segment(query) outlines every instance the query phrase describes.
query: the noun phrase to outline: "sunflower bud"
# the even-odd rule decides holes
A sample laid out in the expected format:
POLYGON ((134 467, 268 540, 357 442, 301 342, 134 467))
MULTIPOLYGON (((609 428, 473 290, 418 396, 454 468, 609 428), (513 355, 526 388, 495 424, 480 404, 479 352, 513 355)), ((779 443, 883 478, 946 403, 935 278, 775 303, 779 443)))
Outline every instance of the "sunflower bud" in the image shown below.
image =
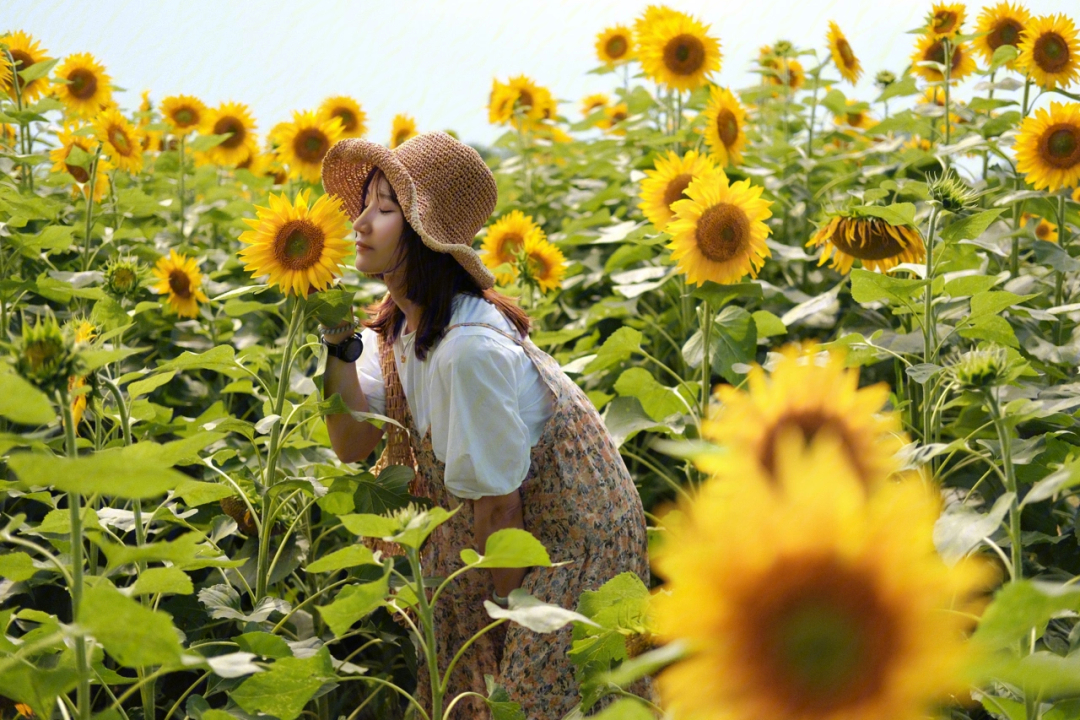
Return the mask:
POLYGON ((778 56, 787 56, 793 53, 794 47, 790 41, 784 40, 779 40, 772 46, 773 53, 778 56))
POLYGON ((978 194, 952 172, 946 171, 936 177, 929 178, 928 191, 931 199, 939 204, 942 209, 954 213, 958 213, 969 210, 975 207, 978 194))
POLYGON ((890 71, 886 70, 883 70, 878 72, 875 78, 875 85, 882 90, 885 89, 897 81, 896 75, 890 71))
POLYGON ((81 375, 81 360, 75 351, 72 338, 64 333, 54 317, 50 315, 41 319, 34 325, 24 324, 21 339, 17 346, 17 369, 20 375, 48 393, 67 387, 71 376, 81 375))
POLYGON ((133 299, 140 293, 146 269, 136 260, 131 258, 122 258, 111 261, 104 270, 105 283, 104 287, 107 292, 117 298, 126 298, 133 299))
POLYGON ((979 391, 1008 383, 1014 376, 1012 366, 1005 348, 997 345, 992 345, 986 348, 969 351, 959 356, 949 367, 949 373, 955 383, 963 390, 979 391))

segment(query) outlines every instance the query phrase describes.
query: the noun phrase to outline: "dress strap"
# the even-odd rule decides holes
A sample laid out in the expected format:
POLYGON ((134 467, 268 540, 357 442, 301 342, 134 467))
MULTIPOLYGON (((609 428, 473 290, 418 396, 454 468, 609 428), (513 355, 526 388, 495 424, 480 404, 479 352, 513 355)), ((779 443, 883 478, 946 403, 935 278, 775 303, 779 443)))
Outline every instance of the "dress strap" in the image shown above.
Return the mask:
POLYGON ((405 465, 415 467, 415 463, 406 428, 411 427, 411 420, 405 395, 397 370, 392 343, 386 342, 382 335, 378 335, 378 345, 385 390, 385 415, 400 423, 402 428, 386 423, 385 427, 387 443, 385 449, 377 464, 376 476, 386 465, 395 464, 405 465))

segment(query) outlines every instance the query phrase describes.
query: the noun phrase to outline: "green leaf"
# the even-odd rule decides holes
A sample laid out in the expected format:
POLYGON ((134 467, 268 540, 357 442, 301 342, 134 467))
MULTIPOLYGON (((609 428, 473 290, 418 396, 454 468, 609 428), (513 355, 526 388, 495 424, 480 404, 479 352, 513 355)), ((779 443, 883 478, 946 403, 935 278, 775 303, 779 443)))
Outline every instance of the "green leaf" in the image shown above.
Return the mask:
POLYGON ((519 588, 510 592, 508 599, 509 608, 502 608, 488 600, 484 600, 484 606, 489 616, 495 619, 508 619, 535 632, 544 634, 554 632, 573 622, 580 622, 589 625, 597 625, 593 621, 581 614, 558 606, 543 602, 529 594, 526 590, 519 588))
POLYGON ((266 632, 249 632, 233 638, 241 651, 250 652, 261 656, 275 659, 279 658, 292 657, 293 653, 284 639, 279 636, 266 632))
POLYGON ((307 566, 304 571, 310 573, 321 572, 330 572, 367 564, 378 564, 374 559, 372 551, 364 545, 357 544, 348 546, 321 557, 307 566))
POLYGON ((469 566, 477 568, 507 568, 548 567, 552 565, 548 552, 542 543, 530 533, 522 529, 507 528, 495 532, 488 537, 483 557, 479 555, 472 549, 462 549, 460 558, 469 566))
POLYGON ((383 605, 389 591, 388 574, 384 574, 379 580, 366 584, 346 586, 335 598, 333 602, 327 605, 318 607, 319 613, 337 637, 344 635, 353 624, 383 605))
POLYGON ((74 689, 78 683, 78 674, 73 665, 49 669, 39 668, 27 663, 18 662, 0 672, 0 685, 4 695, 14 701, 29 704, 37 718, 50 718, 58 698, 74 689))
POLYGON ((398 465, 389 465, 381 471, 377 478, 368 475, 359 477, 357 486, 352 496, 353 510, 348 511, 382 515, 406 506, 410 500, 409 485, 415 476, 413 467, 398 465))
POLYGON ((24 248, 35 251, 60 251, 67 250, 72 244, 74 240, 74 230, 73 226, 50 225, 37 234, 18 234, 17 239, 24 248))
POLYGON ((200 369, 212 370, 227 374, 240 370, 235 358, 235 351, 231 345, 221 345, 202 353, 183 352, 178 358, 159 364, 154 372, 164 372, 170 370, 177 370, 186 371, 200 369))
POLYGON ((635 367, 624 371, 616 382, 614 388, 621 397, 637 397, 647 415, 659 423, 670 416, 688 412, 687 404, 674 390, 661 384, 645 368, 635 367))
POLYGON ((915 217, 916 209, 914 203, 895 203, 887 206, 869 205, 857 206, 851 209, 863 215, 881 218, 893 225, 915 226, 915 217))
MULTIPOLYGON (((642 430, 650 430, 658 427, 658 423, 645 413, 640 401, 634 397, 620 397, 614 399, 608 404, 602 417, 608 430, 617 446, 621 447, 627 440, 642 430)), ((663 428, 670 429, 668 425, 659 425, 663 428)))
POLYGON ((1012 327, 1006 319, 999 316, 983 316, 971 320, 971 324, 958 330, 958 334, 965 338, 985 340, 1017 349, 1021 347, 1012 327))
POLYGON ((47 396, 24 379, 10 372, 0 372, 0 415, 20 424, 31 425, 46 425, 57 418, 57 413, 47 396))
POLYGON ((974 295, 970 301, 971 309, 969 320, 988 315, 996 315, 1002 311, 1014 305, 1036 297, 1034 294, 1020 296, 1008 291, 986 291, 974 295))
POLYGON ((953 298, 958 298, 971 296, 988 291, 997 284, 997 278, 990 276, 978 274, 980 275, 972 275, 956 278, 945 283, 943 291, 953 298))
POLYGON ((599 713, 592 716, 594 720, 654 720, 655 716, 648 706, 639 700, 632 698, 621 698, 599 713))
POLYGON ((333 679, 333 672, 328 649, 324 646, 315 655, 304 659, 289 657, 279 659, 265 672, 254 675, 230 692, 230 698, 248 713, 264 713, 283 720, 295 720, 322 686, 333 679))
POLYGON ((913 95, 919 92, 914 75, 907 75, 901 79, 893 82, 884 89, 875 102, 882 102, 892 98, 913 95))
POLYGON ((639 634, 647 630, 647 616, 649 605, 649 591, 635 573, 623 573, 608 581, 596 591, 586 591, 582 593, 577 608, 578 612, 599 624, 600 628, 575 623, 573 634, 573 642, 569 657, 576 666, 579 682, 586 682, 600 672, 610 671, 613 662, 621 662, 627 658, 625 636, 632 634, 639 634))
POLYGON ((133 355, 141 354, 145 354, 146 348, 123 348, 112 350, 86 350, 81 353, 85 371, 90 371, 95 370, 133 355))
POLYGON ((738 384, 741 380, 741 375, 733 370, 734 364, 748 364, 754 362, 757 342, 756 326, 751 315, 741 307, 730 306, 724 308, 716 318, 711 329, 717 338, 714 372, 719 372, 729 383, 738 384))
POLYGON ((131 596, 135 596, 151 594, 169 594, 190 595, 194 593, 194 587, 191 579, 185 572, 174 566, 166 567, 149 568, 139 573, 138 577, 131 590, 131 596))
POLYGON ((983 614, 973 639, 992 649, 1002 649, 1028 637, 1033 627, 1037 638, 1042 636, 1050 619, 1062 613, 1080 611, 1080 587, 1037 581, 1024 580, 1007 584, 998 591, 993 601, 983 614))
POLYGON ((1052 497, 1063 490, 1073 487, 1080 483, 1080 462, 1072 462, 1035 483, 1025 496, 1020 505, 1021 507, 1048 499, 1052 497))
POLYGON ((35 63, 19 71, 18 74, 24 83, 29 83, 35 80, 46 77, 59 62, 61 58, 56 58, 35 63))
POLYGON ((361 513, 361 514, 340 515, 339 519, 346 528, 352 533, 362 537, 388 538, 397 532, 400 526, 399 522, 392 518, 371 514, 361 513))
POLYGON ((191 532, 172 540, 146 544, 139 547, 107 541, 98 543, 108 559, 108 569, 112 570, 122 566, 139 562, 166 561, 182 567, 195 561, 199 555, 199 544, 202 539, 201 533, 191 532))
POLYGON ((109 296, 96 302, 91 311, 91 321, 101 328, 111 330, 129 325, 131 320, 119 302, 109 296))
POLYGON ((133 399, 147 394, 171 381, 177 372, 174 370, 153 375, 144 380, 135 381, 126 387, 130 398, 133 399))
POLYGON ((756 327, 758 338, 763 338, 787 334, 787 328, 780 318, 768 311, 764 310, 760 310, 751 314, 756 327))
POLYGON ((197 481, 188 479, 178 485, 175 490, 177 496, 181 498, 187 507, 194 507, 218 501, 224 498, 236 495, 236 490, 225 484, 197 481))
POLYGON ((326 327, 332 327, 340 325, 349 316, 352 306, 354 294, 352 290, 342 287, 335 287, 312 295, 308 300, 309 309, 317 320, 326 327))
POLYGON ((923 287, 928 284, 928 280, 899 278, 862 269, 852 269, 851 274, 851 289, 852 297, 860 304, 864 305, 876 302, 885 302, 891 304, 903 304, 911 301, 916 295, 920 295, 923 287))
POLYGON ((954 564, 974 549, 986 538, 990 537, 999 528, 1015 497, 1015 493, 1006 493, 999 497, 989 512, 985 515, 965 506, 960 505, 948 509, 938 518, 933 531, 933 541, 937 550, 947 564, 954 564))
POLYGON ((27 553, 21 552, 11 552, 6 554, 0 555, 0 576, 16 582, 20 582, 28 579, 34 575, 37 570, 34 566, 32 559, 27 553))
POLYGON ((86 496, 99 494, 128 499, 144 499, 159 496, 187 479, 185 475, 163 466, 159 460, 134 456, 130 451, 141 446, 137 445, 114 452, 103 452, 75 459, 34 453, 19 453, 9 457, 9 465, 24 486, 50 486, 60 491, 77 492, 86 496))
POLYGON ((193 152, 205 152, 221 144, 231 136, 231 133, 215 134, 201 135, 187 144, 187 149, 193 152))
POLYGON ((821 101, 821 105, 828 109, 834 116, 844 117, 847 113, 847 101, 845 95, 839 89, 831 89, 821 101))
POLYGON ((713 311, 717 311, 733 300, 739 298, 748 298, 759 299, 764 295, 760 283, 754 282, 749 282, 730 284, 718 284, 711 281, 707 281, 691 291, 691 296, 709 302, 713 311))
POLYGON ((1016 59, 1020 53, 1016 46, 1008 44, 1003 44, 998 47, 994 51, 989 69, 991 72, 1016 59))
POLYGON ((160 611, 151 610, 123 595, 106 581, 100 581, 85 592, 77 620, 78 624, 97 639, 109 655, 122 665, 129 667, 153 665, 171 665, 180 661, 181 649, 176 630, 169 615, 160 611))
POLYGON ((642 332, 624 325, 611 334, 598 350, 596 356, 584 369, 584 373, 587 374, 602 370, 629 359, 633 353, 641 351, 642 332))
POLYGON ((1001 214, 1009 208, 997 208, 980 212, 953 223, 944 228, 941 232, 941 239, 945 242, 974 239, 980 236, 1001 214))

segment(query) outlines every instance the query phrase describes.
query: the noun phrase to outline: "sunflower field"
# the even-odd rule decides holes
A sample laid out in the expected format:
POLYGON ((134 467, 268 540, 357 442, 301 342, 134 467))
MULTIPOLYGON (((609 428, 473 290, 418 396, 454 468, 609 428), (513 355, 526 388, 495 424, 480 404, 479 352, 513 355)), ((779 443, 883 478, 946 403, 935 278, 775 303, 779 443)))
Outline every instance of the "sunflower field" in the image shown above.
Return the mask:
MULTIPOLYGON (((649 521, 653 586, 622 574, 565 609, 515 591, 506 609, 487 603, 492 626, 515 622, 539 633, 569 633, 581 702, 570 718, 1080 719, 1080 43, 1074 17, 1038 14, 1008 1, 976 10, 948 1, 928 7, 924 26, 913 29, 909 67, 876 72, 876 97, 854 97, 861 43, 832 22, 825 36, 773 41, 759 50, 754 87, 727 88, 721 40, 703 19, 660 5, 596 33, 596 58, 610 91, 570 102, 527 76, 495 78, 485 108, 502 136, 480 152, 499 181, 499 207, 475 245, 499 282, 533 317, 532 341, 556 358, 600 412, 637 484, 649 521)), ((434 605, 456 576, 489 568, 551 565, 547 550, 524 530, 495 532, 484 548, 461 548, 461 569, 447 577, 424 577, 422 544, 453 511, 408 495, 413 469, 390 462, 342 464, 331 451, 324 417, 345 412, 383 427, 390 418, 354 412, 320 388, 326 353, 315 332, 384 297, 385 285, 354 270, 350 218, 319 182, 322 157, 339 139, 367 136, 367 118, 358 100, 341 94, 264 130, 245 104, 143 94, 139 108, 117 106, 112 77, 91 52, 51 58, 45 29, 14 28, 0 37, 0 719, 210 720, 462 717, 444 683, 458 659, 434 646, 434 605)), ((483 702, 496 720, 526 718, 515 699, 491 676, 483 702)), ((427 129, 403 113, 394 120, 389 148, 427 129)))

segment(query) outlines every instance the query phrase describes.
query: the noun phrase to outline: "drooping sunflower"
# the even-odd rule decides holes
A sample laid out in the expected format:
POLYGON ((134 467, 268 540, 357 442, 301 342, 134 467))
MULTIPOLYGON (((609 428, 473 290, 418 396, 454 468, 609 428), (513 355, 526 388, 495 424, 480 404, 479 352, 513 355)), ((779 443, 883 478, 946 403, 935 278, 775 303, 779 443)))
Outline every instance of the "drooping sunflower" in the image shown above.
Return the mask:
POLYGON ((283 293, 307 296, 312 290, 323 291, 340 275, 337 265, 352 249, 347 239, 348 225, 341 199, 331 195, 323 195, 309 205, 310 192, 304 191, 297 195, 295 203, 290 203, 286 194, 269 194, 269 207, 256 206, 257 219, 243 220, 252 229, 240 234, 239 241, 249 246, 240 251, 239 256, 246 263, 245 270, 256 276, 269 275, 269 284, 278 286, 283 293))
POLYGON ((109 105, 112 101, 111 79, 105 72, 104 67, 89 53, 77 53, 67 57, 56 71, 56 77, 67 82, 56 85, 55 90, 56 96, 65 106, 69 114, 79 117, 92 117, 103 107, 109 105))
MULTIPOLYGON (((703 424, 702 433, 706 438, 753 459, 768 478, 775 474, 780 440, 787 432, 796 431, 803 440, 810 442, 821 432, 830 433, 838 439, 846 460, 860 480, 869 487, 897 471, 895 452, 906 442, 898 417, 884 409, 889 399, 890 388, 884 382, 860 389, 858 368, 846 368, 843 354, 830 352, 822 356, 814 343, 801 346, 792 343, 781 350, 780 358, 769 375, 757 364, 749 372, 745 390, 726 385, 717 387, 716 396, 721 405, 703 424)), ((715 469, 708 455, 701 459, 705 471, 715 469)))
POLYGON ((332 96, 323 101, 318 111, 320 119, 327 120, 335 117, 341 122, 341 138, 363 137, 368 131, 366 124, 367 116, 356 100, 348 96, 332 96))
POLYGON ((525 266, 529 277, 538 284, 542 292, 546 293, 561 288, 565 270, 565 258, 560 249, 540 235, 534 233, 527 235, 522 249, 525 266))
POLYGON ((839 125, 867 130, 878 123, 870 116, 867 103, 859 102, 853 99, 846 100, 847 108, 847 112, 842 115, 834 116, 835 122, 839 125))
POLYGON ((845 274, 850 272, 854 261, 858 259, 866 269, 885 272, 899 264, 907 262, 916 263, 925 260, 925 247, 917 229, 904 225, 894 225, 881 218, 839 214, 829 219, 807 243, 808 247, 825 247, 818 265, 823 265, 832 257, 831 267, 845 274))
POLYGON ((1067 88, 1080 77, 1080 42, 1072 19, 1063 14, 1035 18, 1025 27, 1019 47, 1020 53, 1016 62, 1017 66, 1026 70, 1037 84, 1048 90, 1058 87, 1067 88))
POLYGON ((161 110, 163 118, 173 129, 174 133, 180 136, 184 136, 193 130, 203 132, 210 130, 208 125, 209 111, 203 102, 194 96, 184 95, 166 97, 161 104, 161 110))
POLYGON ((199 302, 208 302, 208 298, 201 289, 202 277, 195 258, 180 254, 171 249, 169 255, 160 258, 151 272, 160 281, 150 288, 160 294, 166 294, 169 307, 180 316, 192 318, 198 317, 199 302))
POLYGON ((832 59, 843 78, 853 85, 857 83, 862 73, 862 67, 860 62, 853 52, 848 41, 836 22, 830 21, 827 37, 832 59))
POLYGON ((394 116, 392 123, 391 138, 389 145, 391 149, 395 148, 402 144, 410 138, 418 134, 415 120, 410 116, 406 114, 398 114, 394 116))
MULTIPOLYGON (((983 57, 987 64, 991 63, 995 50, 1004 45, 1010 45, 1018 48, 1024 31, 1030 20, 1030 14, 1026 8, 1018 4, 1014 7, 1011 3, 1006 1, 991 7, 984 8, 978 19, 976 33, 982 37, 975 37, 974 47, 983 57)), ((1005 63, 1009 69, 1016 69, 1016 60, 1005 63)))
POLYGON ((618 104, 604 108, 605 119, 596 124, 597 126, 604 129, 608 134, 624 136, 627 131, 621 125, 628 117, 628 107, 627 103, 618 103, 618 104))
POLYGON ((581 112, 583 116, 587 117, 594 112, 600 109, 607 107, 610 103, 610 98, 605 93, 597 93, 584 97, 581 103, 581 112))
POLYGON ((208 150, 207 155, 212 162, 224 166, 234 166, 245 159, 250 152, 250 146, 254 140, 255 123, 246 104, 232 102, 226 102, 208 112, 207 122, 208 134, 229 134, 230 136, 221 143, 208 150))
POLYGON ((769 209, 771 202, 761 199, 763 188, 750 185, 749 179, 732 183, 721 169, 717 169, 692 179, 685 192, 688 198, 675 201, 671 206, 674 215, 665 228, 673 240, 667 247, 673 250, 672 256, 689 282, 700 285, 707 281, 723 284, 736 283, 746 276, 756 277, 765 259, 772 254, 764 242, 770 231, 764 221, 772 215, 769 209))
POLYGON ((515 210, 503 216, 488 228, 479 254, 485 265, 493 270, 507 263, 513 267, 511 272, 496 273, 496 282, 501 285, 509 285, 517 276, 517 268, 518 256, 524 248, 527 241, 534 244, 540 241, 546 241, 546 237, 542 229, 536 224, 531 216, 526 215, 519 210, 515 210))
POLYGON ((48 51, 40 47, 40 43, 30 35, 20 30, 0 36, 0 44, 6 45, 15 65, 13 66, 6 62, 6 56, 0 54, 0 60, 7 69, 6 73, 0 74, 0 80, 3 84, 1 89, 10 97, 14 99, 16 81, 18 84, 23 103, 33 102, 43 95, 49 88, 49 81, 47 76, 26 82, 16 74, 40 62, 44 62, 53 59, 47 55, 48 51))
POLYGON ((771 483, 749 467, 743 476, 708 481, 697 498, 666 523, 669 533, 655 557, 654 566, 666 580, 665 591, 652 597, 653 614, 662 638, 686 642, 691 655, 661 673, 659 684, 665 708, 683 720, 715 718, 797 718, 801 720, 913 720, 931 715, 934 706, 963 691, 978 655, 964 637, 971 621, 963 616, 977 609, 977 596, 991 583, 987 566, 972 559, 948 566, 935 551, 932 538, 940 503, 931 491, 920 482, 889 483, 868 494, 833 437, 824 434, 806 448, 797 437, 783 438, 771 483))
POLYGON ((639 40, 638 52, 642 68, 647 77, 657 82, 680 91, 692 91, 705 84, 709 75, 720 70, 721 58, 719 41, 708 34, 709 26, 686 14, 672 12, 652 25, 650 30, 639 40))
POLYGON ((641 181, 640 204, 643 214, 658 230, 663 230, 674 214, 671 208, 672 203, 687 197, 686 190, 692 180, 714 170, 715 166, 708 157, 695 151, 689 151, 681 158, 672 151, 668 151, 667 155, 656 159, 654 170, 645 170, 646 178, 641 181))
POLYGON ((319 182, 323 157, 341 137, 341 121, 335 117, 322 118, 312 111, 294 111, 292 122, 285 125, 277 136, 278 141, 277 154, 280 161, 287 166, 292 177, 300 178, 313 183, 319 182))
POLYGON ((1051 193, 1080 184, 1080 103, 1061 103, 1051 102, 1049 108, 1040 108, 1023 120, 1019 130, 1014 149, 1017 157, 1017 170, 1026 174, 1026 181, 1037 190, 1044 189, 1051 193))
POLYGON ((632 59, 634 50, 632 30, 624 25, 616 25, 604 29, 597 37, 595 45, 598 59, 608 67, 612 68, 625 63, 632 59))
POLYGON ((1032 220, 1037 220, 1034 230, 1034 234, 1037 239, 1049 242, 1056 243, 1059 241, 1058 226, 1046 219, 1034 215, 1030 213, 1022 213, 1019 223, 1020 227, 1026 227, 1027 223, 1032 220))
POLYGON ((102 143, 104 152, 117 168, 135 174, 143 169, 143 149, 142 132, 128 121, 117 109, 109 108, 99 113, 94 121, 94 130, 98 141, 102 143))
POLYGON ((966 16, 966 6, 961 3, 947 3, 941 2, 934 5, 926 24, 925 33, 936 38, 959 35, 966 16))
MULTIPOLYGON (((67 125, 63 127, 57 135, 59 146, 49 152, 49 156, 53 163, 51 170, 55 172, 66 172, 74 178, 77 184, 72 190, 73 197, 81 191, 85 198, 89 190, 86 186, 91 180, 91 167, 68 162, 73 149, 77 148, 87 155, 92 156, 96 149, 96 143, 93 138, 78 134, 79 127, 67 125)), ((93 202, 101 202, 108 190, 108 172, 113 167, 105 158, 99 158, 92 196, 93 202)))
MULTIPOLYGON (((915 51, 911 58, 912 72, 931 82, 940 82, 944 80, 944 74, 935 67, 918 64, 925 62, 933 62, 945 65, 945 38, 939 38, 928 34, 919 36, 915 51)), ((970 52, 966 43, 950 41, 952 52, 950 68, 950 81, 959 81, 976 70, 976 64, 970 52)))
POLYGON ((703 114, 705 120, 704 131, 704 139, 710 150, 711 159, 720 167, 734 166, 742 163, 742 151, 746 143, 745 122, 746 111, 735 96, 729 89, 713 86, 710 91, 710 98, 703 114))

